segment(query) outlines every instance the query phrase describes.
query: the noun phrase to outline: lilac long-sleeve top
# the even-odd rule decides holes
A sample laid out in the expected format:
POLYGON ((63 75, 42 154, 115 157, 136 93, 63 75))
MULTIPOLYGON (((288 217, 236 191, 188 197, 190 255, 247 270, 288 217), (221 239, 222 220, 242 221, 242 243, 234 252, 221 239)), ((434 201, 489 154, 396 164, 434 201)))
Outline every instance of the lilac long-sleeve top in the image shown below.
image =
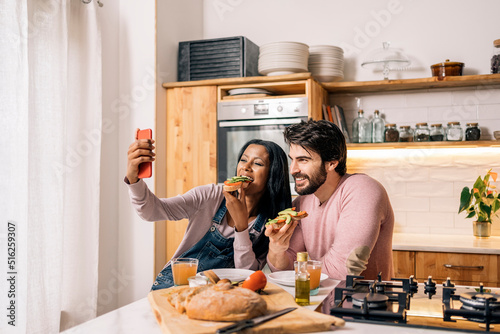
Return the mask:
MULTIPOLYGON (((316 196, 312 195, 298 196, 292 204, 299 210, 308 211, 308 216, 300 221, 292 236, 287 254, 290 260, 288 269, 292 269, 297 252, 307 251, 312 260, 321 260, 323 264, 322 271, 332 278, 343 280, 347 274, 354 275, 362 275, 369 279, 375 279, 378 273, 382 271, 382 279, 387 280, 393 277, 392 239, 394 222, 394 214, 386 191, 379 182, 364 174, 346 174, 340 180, 336 190, 328 200, 321 204, 316 196)), ((269 261, 270 270, 276 270, 269 261)))
MULTIPOLYGON (((185 234, 173 257, 173 259, 188 250, 200 240, 212 226, 212 220, 224 198, 222 191, 222 185, 209 184, 193 188, 184 194, 169 198, 159 198, 150 191, 145 182, 140 179, 137 183, 129 184, 127 182, 131 204, 141 218, 147 221, 159 221, 164 220, 175 221, 183 219, 189 220, 185 234)), ((260 258, 256 258, 252 248, 252 244, 249 233, 250 227, 255 223, 254 219, 246 230, 238 232, 235 228, 228 225, 226 215, 220 224, 216 226, 218 230, 225 238, 234 237, 233 247, 234 251, 234 263, 236 268, 256 270, 260 269, 265 265, 266 253, 260 258)))

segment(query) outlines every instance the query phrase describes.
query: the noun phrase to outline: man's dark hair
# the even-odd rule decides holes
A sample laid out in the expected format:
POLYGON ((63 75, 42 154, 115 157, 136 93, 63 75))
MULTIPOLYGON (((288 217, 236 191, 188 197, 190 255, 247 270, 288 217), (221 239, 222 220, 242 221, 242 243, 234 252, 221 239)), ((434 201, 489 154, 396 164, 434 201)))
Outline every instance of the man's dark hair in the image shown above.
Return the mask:
POLYGON ((323 162, 334 161, 339 161, 335 171, 341 176, 346 173, 346 169, 347 149, 344 135, 338 127, 334 123, 324 120, 314 120, 310 119, 307 121, 301 121, 301 123, 291 125, 286 128, 284 132, 284 137, 287 144, 293 144, 301 146, 306 150, 315 152, 319 154, 323 162))

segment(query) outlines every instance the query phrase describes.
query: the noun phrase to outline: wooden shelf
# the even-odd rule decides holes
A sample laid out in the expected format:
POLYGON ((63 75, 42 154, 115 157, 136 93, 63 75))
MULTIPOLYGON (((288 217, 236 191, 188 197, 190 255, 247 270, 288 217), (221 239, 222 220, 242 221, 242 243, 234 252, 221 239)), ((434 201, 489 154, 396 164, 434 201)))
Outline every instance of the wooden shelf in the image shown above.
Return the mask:
POLYGON ((487 87, 490 86, 500 85, 500 74, 486 74, 484 75, 475 75, 463 76, 447 77, 441 80, 436 77, 414 79, 394 80, 369 81, 322 83, 322 85, 329 93, 351 93, 378 92, 425 89, 446 88, 481 86, 487 87))
MULTIPOLYGON (((375 92, 430 89, 481 86, 485 87, 494 86, 500 86, 500 74, 484 74, 482 75, 471 75, 465 76, 447 77, 439 81, 437 77, 410 79, 370 81, 342 82, 320 83, 320 85, 330 93, 354 93, 375 92)), ((250 85, 262 83, 273 83, 286 81, 303 80, 312 78, 311 73, 299 73, 290 75, 274 76, 264 76, 216 79, 180 82, 164 83, 163 88, 199 86, 215 85, 219 86, 224 85, 250 85)))
POLYGON ((486 140, 482 141, 459 141, 423 142, 413 142, 375 143, 347 144, 347 150, 361 150, 394 149, 428 149, 451 148, 466 148, 489 147, 500 147, 500 141, 495 141, 486 140))
POLYGON ((294 74, 285 75, 277 76, 266 76, 246 77, 230 78, 214 79, 194 81, 173 82, 169 83, 164 83, 162 86, 165 88, 187 87, 196 86, 207 86, 214 85, 218 86, 235 85, 239 86, 244 85, 248 85, 260 83, 273 83, 287 81, 303 80, 312 78, 310 73, 298 73, 294 74))

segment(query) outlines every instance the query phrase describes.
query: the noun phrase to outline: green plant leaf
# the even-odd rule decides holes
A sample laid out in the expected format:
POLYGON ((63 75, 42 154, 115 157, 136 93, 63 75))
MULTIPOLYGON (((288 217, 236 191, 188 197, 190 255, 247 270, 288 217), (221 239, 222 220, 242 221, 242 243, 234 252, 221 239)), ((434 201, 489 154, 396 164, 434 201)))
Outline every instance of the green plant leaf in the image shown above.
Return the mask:
POLYGON ((471 211, 466 217, 467 218, 471 218, 475 216, 475 211, 471 211))
POLYGON ((500 201, 498 198, 494 200, 492 204, 492 212, 494 213, 500 209, 500 201))
POLYGON ((491 207, 482 202, 480 202, 479 205, 480 210, 485 213, 486 217, 486 219, 484 219, 490 221, 491 207))
POLYGON ((469 207, 472 198, 470 189, 468 187, 464 187, 461 193, 460 200, 460 205, 458 213, 459 213, 465 210, 469 207))
POLYGON ((485 184, 480 176, 479 176, 477 180, 475 182, 473 188, 475 188, 479 190, 479 194, 480 193, 484 192, 485 186, 485 184))

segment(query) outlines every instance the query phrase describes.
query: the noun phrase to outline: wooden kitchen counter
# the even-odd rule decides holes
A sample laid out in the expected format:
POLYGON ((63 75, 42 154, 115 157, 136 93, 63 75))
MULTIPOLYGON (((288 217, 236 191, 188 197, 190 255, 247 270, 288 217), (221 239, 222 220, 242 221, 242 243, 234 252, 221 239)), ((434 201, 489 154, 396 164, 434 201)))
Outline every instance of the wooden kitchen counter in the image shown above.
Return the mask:
POLYGON ((394 233, 393 238, 393 250, 398 251, 412 251, 435 252, 457 253, 480 254, 491 254, 500 255, 500 236, 492 236, 488 238, 477 238, 472 235, 441 235, 419 234, 394 233))

